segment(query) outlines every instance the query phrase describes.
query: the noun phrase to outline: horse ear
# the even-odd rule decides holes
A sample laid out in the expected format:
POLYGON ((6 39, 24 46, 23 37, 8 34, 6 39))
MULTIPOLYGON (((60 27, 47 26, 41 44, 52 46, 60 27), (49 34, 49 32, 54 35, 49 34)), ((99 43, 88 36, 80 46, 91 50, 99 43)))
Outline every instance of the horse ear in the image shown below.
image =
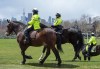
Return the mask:
POLYGON ((7 19, 7 22, 10 23, 10 20, 7 19))

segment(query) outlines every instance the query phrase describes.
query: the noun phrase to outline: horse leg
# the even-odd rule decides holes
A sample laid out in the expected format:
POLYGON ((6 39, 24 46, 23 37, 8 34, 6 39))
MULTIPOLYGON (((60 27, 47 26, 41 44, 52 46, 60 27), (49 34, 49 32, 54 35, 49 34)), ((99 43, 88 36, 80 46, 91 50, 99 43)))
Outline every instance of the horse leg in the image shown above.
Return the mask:
POLYGON ((81 56, 79 55, 80 51, 81 50, 77 50, 77 56, 79 60, 81 60, 81 56))
POLYGON ((43 58, 45 54, 46 48, 47 47, 44 47, 41 55, 39 59, 38 59, 40 62, 43 58))
POLYGON ((77 59, 77 53, 75 51, 74 59, 73 57, 72 61, 76 61, 74 60, 77 59))
POLYGON ((25 64, 26 60, 26 57, 25 52, 28 47, 29 46, 24 46, 24 47, 23 49, 22 45, 20 45, 21 49, 21 53, 23 57, 23 62, 22 60, 21 64, 25 64))
POLYGON ((77 59, 78 56, 79 60, 81 60, 81 58, 79 55, 79 53, 76 49, 75 52, 75 53, 74 57, 72 61, 76 61, 74 60, 77 59))
POLYGON ((32 59, 32 57, 31 56, 25 55, 25 58, 28 59, 32 59))
POLYGON ((79 46, 77 44, 73 44, 74 48, 75 55, 74 56, 73 60, 71 61, 75 61, 75 58, 76 60, 78 56, 79 60, 81 60, 81 58, 79 54, 80 53, 80 49, 79 51, 77 47, 79 46))
POLYGON ((45 63, 44 62, 50 54, 50 48, 47 48, 46 54, 44 58, 42 60, 41 59, 39 63, 41 64, 45 63))
POLYGON ((79 54, 77 56, 80 61, 81 59, 81 58, 79 54))
POLYGON ((91 57, 89 55, 88 60, 89 62, 91 58, 91 57))
POLYGON ((77 59, 77 53, 76 46, 77 45, 73 44, 75 54, 73 59, 72 60, 72 61, 76 61, 74 60, 77 59))
POLYGON ((86 61, 87 58, 84 54, 84 60, 86 61))
POLYGON ((62 61, 61 60, 58 50, 54 47, 53 49, 52 47, 52 50, 56 57, 58 61, 58 66, 60 66, 62 61))

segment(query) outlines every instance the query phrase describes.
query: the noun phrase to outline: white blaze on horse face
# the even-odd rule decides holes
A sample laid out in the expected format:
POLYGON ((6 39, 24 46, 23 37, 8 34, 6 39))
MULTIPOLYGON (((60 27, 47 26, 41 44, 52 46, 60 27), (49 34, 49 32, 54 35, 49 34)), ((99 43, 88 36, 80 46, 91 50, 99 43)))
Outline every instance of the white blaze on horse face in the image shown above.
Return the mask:
POLYGON ((8 36, 10 34, 7 32, 4 34, 8 36))

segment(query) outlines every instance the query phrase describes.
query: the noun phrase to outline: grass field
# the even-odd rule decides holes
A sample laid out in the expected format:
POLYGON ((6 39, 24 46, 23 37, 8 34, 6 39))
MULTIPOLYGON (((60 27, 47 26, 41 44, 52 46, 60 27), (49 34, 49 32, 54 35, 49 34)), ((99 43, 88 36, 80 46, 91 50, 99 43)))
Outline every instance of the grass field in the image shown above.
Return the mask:
MULTIPOLYGON (((53 53, 52 54, 52 50, 50 56, 48 57, 44 64, 45 65, 39 65, 38 62, 39 62, 38 59, 40 57, 42 50, 43 47, 29 47, 26 52, 26 54, 30 55, 34 58, 30 60, 27 60, 25 65, 20 65, 20 63, 22 59, 22 57, 20 53, 20 49, 17 43, 16 39, 0 39, 0 69, 55 69, 53 68, 58 69, 68 69, 66 68, 71 69, 71 68, 80 69, 100 69, 100 56, 92 57, 92 60, 90 62, 86 61, 83 60, 83 56, 81 54, 82 59, 81 61, 77 60, 74 62, 71 61, 74 55, 74 53, 73 48, 71 44, 64 44, 63 46, 64 54, 60 54, 62 61, 62 65, 61 67, 57 67, 56 65, 57 61, 54 61, 55 57, 53 53)), ((99 45, 100 43, 99 41, 100 41, 99 39, 98 41, 99 45)))

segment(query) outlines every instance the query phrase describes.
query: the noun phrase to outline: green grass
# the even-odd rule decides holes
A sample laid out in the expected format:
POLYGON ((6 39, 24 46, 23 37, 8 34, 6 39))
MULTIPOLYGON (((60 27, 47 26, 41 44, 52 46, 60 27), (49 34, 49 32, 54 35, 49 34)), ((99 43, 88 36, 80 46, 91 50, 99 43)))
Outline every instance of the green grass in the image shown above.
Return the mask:
MULTIPOLYGON (((53 68, 58 69, 65 69, 69 68, 68 69, 72 68, 79 69, 96 69, 94 68, 99 69, 100 67, 100 56, 92 57, 92 60, 90 62, 86 61, 83 60, 83 56, 81 54, 82 59, 81 61, 77 60, 74 62, 71 61, 74 55, 74 53, 73 48, 71 44, 64 44, 63 46, 64 54, 61 54, 60 52, 60 54, 62 61, 62 65, 61 67, 57 67, 56 65, 57 61, 54 61, 55 57, 53 53, 52 54, 52 50, 50 56, 48 57, 44 64, 45 65, 41 65, 37 64, 39 63, 38 59, 40 56, 42 52, 43 47, 29 47, 26 52, 26 54, 30 55, 34 58, 33 59, 27 60, 25 65, 20 65, 20 63, 22 59, 21 52, 20 54, 20 49, 16 40, 17 39, 0 39, 0 69, 55 69, 53 68)), ((98 42, 100 45, 99 41, 100 41, 98 38, 98 42)))

